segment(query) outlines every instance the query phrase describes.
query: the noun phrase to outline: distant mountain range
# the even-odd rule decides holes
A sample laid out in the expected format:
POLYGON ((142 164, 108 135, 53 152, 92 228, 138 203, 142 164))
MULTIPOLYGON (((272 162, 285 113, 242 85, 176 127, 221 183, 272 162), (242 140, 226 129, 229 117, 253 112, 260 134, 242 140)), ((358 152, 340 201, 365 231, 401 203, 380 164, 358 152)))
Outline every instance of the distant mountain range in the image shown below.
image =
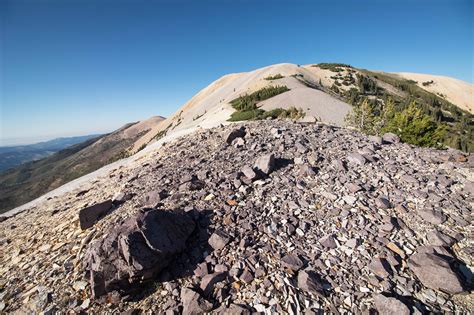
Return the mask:
POLYGON ((136 140, 140 139, 150 128, 165 119, 163 117, 157 116, 140 122, 127 124, 114 132, 87 140, 68 147, 40 160, 28 162, 0 173, 0 213, 20 205, 38 197, 49 191, 112 162, 129 155, 129 148, 133 146, 136 140))
POLYGON ((44 158, 53 154, 54 153, 73 145, 86 141, 93 138, 98 138, 101 134, 90 135, 71 137, 62 137, 51 140, 28 145, 8 146, 0 147, 0 172, 1 172, 24 163, 44 158))

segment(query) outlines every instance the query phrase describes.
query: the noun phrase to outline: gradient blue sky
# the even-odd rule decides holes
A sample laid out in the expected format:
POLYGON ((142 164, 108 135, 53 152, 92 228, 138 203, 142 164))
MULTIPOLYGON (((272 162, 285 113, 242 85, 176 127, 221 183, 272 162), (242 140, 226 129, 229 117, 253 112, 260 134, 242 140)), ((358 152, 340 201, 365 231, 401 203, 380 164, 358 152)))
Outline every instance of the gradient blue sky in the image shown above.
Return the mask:
POLYGON ((301 64, 324 62, 342 62, 369 69, 392 71, 405 71, 446 75, 473 82, 473 1, 382 1, 277 1, 140 1, 14 0, 0 0, 1 39, 0 62, 0 143, 38 139, 110 131, 125 123, 157 115, 168 116, 203 87, 226 73, 251 70, 271 64, 286 62, 301 64))

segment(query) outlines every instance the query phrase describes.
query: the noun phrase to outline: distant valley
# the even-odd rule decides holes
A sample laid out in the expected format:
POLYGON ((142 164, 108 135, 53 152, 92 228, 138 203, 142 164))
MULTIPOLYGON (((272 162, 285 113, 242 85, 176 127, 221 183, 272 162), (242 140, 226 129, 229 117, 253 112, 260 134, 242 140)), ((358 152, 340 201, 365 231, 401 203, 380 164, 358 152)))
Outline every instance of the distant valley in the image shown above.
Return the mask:
POLYGON ((90 139, 97 138, 101 136, 100 134, 93 134, 91 135, 68 137, 62 137, 47 141, 27 145, 7 146, 0 147, 0 172, 1 172, 24 163, 44 158, 53 154, 54 153, 76 144, 86 141, 90 139))

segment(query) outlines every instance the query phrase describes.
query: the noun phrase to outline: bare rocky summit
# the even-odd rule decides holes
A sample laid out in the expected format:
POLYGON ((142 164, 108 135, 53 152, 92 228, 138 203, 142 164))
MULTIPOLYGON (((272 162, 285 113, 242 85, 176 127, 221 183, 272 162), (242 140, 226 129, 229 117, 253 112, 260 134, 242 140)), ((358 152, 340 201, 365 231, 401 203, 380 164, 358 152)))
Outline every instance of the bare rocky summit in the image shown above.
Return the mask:
POLYGON ((127 166, 120 167, 73 192, 46 201, 0 223, 0 312, 11 313, 70 311, 75 312, 100 313, 105 311, 135 313, 198 314, 206 312, 227 314, 274 313, 358 313, 401 314, 439 312, 468 313, 474 309, 472 270, 473 266, 472 205, 474 198, 473 158, 454 150, 444 151, 415 147, 401 143, 393 134, 382 137, 368 137, 351 130, 322 124, 307 124, 284 121, 258 121, 200 131, 174 141, 127 166), (86 224, 81 224, 79 213, 86 214, 86 224), (100 214, 92 215, 90 209, 101 209, 100 214))

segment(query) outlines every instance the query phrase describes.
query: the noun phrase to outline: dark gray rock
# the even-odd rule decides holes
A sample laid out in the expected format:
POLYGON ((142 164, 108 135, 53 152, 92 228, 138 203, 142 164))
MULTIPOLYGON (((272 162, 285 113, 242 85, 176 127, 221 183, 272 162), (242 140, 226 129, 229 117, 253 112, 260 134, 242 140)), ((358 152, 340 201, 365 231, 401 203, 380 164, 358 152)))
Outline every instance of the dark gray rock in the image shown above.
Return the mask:
POLYGON ((378 208, 383 209, 387 209, 391 207, 389 200, 383 197, 379 197, 375 199, 375 204, 378 208))
POLYGON ((377 294, 374 298, 374 303, 378 313, 381 315, 390 315, 394 314, 401 315, 410 315, 410 310, 404 303, 397 299, 393 297, 388 297, 381 294, 377 294))
POLYGON ((104 216, 111 210, 112 206, 112 200, 105 200, 107 201, 87 207, 79 211, 79 216, 80 226, 82 230, 92 227, 98 220, 104 216))
POLYGON ((324 295, 324 287, 325 283, 322 279, 314 270, 306 269, 307 270, 302 270, 298 272, 297 281, 297 286, 303 291, 319 295, 324 295))
POLYGON ((132 285, 152 278, 162 270, 167 267, 174 257, 185 249, 186 241, 194 229, 194 223, 188 216, 162 210, 152 210, 138 215, 127 220, 118 227, 112 227, 106 238, 92 242, 86 250, 85 259, 86 269, 90 276, 92 294, 94 298, 115 290, 127 291, 132 285))
POLYGON ((182 315, 196 315, 211 311, 213 307, 213 305, 192 288, 185 287, 181 289, 180 299, 183 305, 183 310, 182 315))
POLYGON ((428 249, 426 253, 419 249, 416 253, 411 256, 408 261, 408 265, 410 269, 423 284, 425 286, 432 289, 442 291, 451 294, 457 294, 465 291, 457 274, 452 269, 450 265, 449 260, 446 256, 434 253, 430 253, 431 249, 428 249))
POLYGON ((285 268, 289 269, 293 271, 297 271, 303 267, 303 263, 301 260, 301 259, 294 255, 285 255, 281 260, 281 265, 285 268))
POLYGON ((230 131, 225 138, 226 143, 231 144, 237 138, 241 138, 245 137, 246 133, 245 129, 244 127, 240 127, 240 128, 230 131))

